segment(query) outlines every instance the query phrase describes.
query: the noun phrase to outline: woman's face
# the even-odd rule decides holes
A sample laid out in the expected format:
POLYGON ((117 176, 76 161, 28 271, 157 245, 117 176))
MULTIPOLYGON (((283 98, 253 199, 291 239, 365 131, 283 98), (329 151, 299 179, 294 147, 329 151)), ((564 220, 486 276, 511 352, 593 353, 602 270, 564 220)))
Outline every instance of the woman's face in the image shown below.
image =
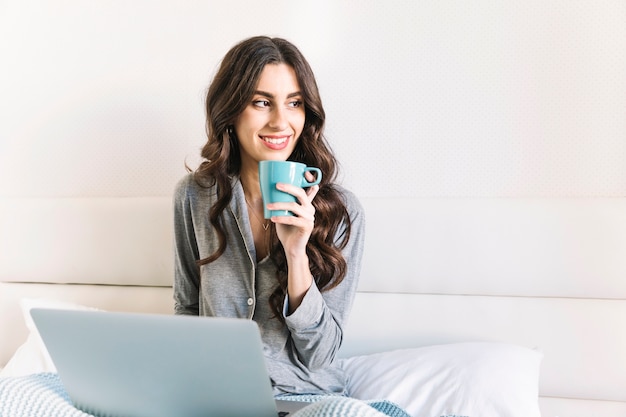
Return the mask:
POLYGON ((281 64, 267 64, 261 74, 254 94, 251 101, 237 119, 234 126, 239 143, 242 165, 242 169, 256 169, 260 160, 286 160, 293 151, 303 129, 305 120, 305 110, 302 96, 295 72, 291 65, 281 64))

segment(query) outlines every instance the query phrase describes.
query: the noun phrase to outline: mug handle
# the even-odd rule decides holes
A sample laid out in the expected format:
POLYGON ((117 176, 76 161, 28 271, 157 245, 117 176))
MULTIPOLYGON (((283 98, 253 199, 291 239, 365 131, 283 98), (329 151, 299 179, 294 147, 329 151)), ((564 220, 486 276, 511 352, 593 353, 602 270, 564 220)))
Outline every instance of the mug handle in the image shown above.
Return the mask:
POLYGON ((302 181, 302 187, 308 187, 319 184, 322 178, 322 173, 320 169, 319 168, 311 167, 305 167, 304 172, 310 171, 308 172, 314 171, 317 173, 316 178, 313 182, 308 182, 305 176, 303 174, 302 181))

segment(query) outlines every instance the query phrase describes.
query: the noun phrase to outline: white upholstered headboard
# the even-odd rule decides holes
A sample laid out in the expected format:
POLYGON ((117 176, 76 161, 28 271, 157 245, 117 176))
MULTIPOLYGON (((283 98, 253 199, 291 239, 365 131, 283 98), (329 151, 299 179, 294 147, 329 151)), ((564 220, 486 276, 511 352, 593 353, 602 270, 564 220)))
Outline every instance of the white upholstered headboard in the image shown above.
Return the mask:
MULTIPOLYGON (((626 412, 626 290, 622 283, 626 268, 626 199, 371 199, 363 199, 367 217, 366 251, 359 291, 346 333, 342 356, 399 348, 465 341, 503 341, 541 349, 544 355, 539 383, 543 416, 578 417, 593 415, 620 416, 626 412), (395 212, 411 212, 411 222, 389 222, 390 206, 395 212)), ((112 310, 172 313, 172 227, 170 198, 34 199, 0 199, 0 367, 27 336, 18 303, 22 297, 39 297, 61 300, 112 310)))

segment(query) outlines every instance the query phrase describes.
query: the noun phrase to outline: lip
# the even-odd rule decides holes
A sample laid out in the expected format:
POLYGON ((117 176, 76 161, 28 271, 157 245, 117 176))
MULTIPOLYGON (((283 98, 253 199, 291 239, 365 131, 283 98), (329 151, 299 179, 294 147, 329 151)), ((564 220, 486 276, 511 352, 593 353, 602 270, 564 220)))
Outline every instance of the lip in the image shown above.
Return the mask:
POLYGON ((290 141, 291 135, 259 135, 259 138, 265 146, 273 150, 281 150, 287 147, 290 141))

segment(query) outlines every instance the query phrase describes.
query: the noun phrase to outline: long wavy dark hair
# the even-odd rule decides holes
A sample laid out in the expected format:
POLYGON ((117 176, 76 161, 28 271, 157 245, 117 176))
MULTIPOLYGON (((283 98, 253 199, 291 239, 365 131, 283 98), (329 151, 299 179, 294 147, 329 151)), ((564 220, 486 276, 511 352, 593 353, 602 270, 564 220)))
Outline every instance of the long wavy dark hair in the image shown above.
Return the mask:
MULTIPOLYGON (((260 36, 247 39, 234 46, 225 56, 208 90, 206 98, 206 127, 208 139, 201 152, 204 160, 195 172, 197 183, 216 187, 218 200, 209 210, 209 219, 217 235, 219 244, 216 252, 197 262, 200 266, 208 264, 219 258, 226 250, 227 237, 222 226, 222 214, 232 198, 231 178, 240 174, 241 163, 238 139, 231 126, 251 101, 261 73, 267 64, 287 64, 294 69, 302 94, 305 110, 305 121, 303 130, 294 150, 288 159, 320 168, 324 174, 317 194, 312 203, 316 209, 315 224, 307 248, 312 276, 320 290, 326 291, 338 285, 344 278, 347 266, 341 251, 350 239, 351 223, 342 195, 335 186, 338 164, 323 134, 325 119, 325 114, 313 72, 303 55, 293 44, 283 39, 260 36), (333 239, 342 223, 346 224, 346 230, 337 244, 333 239)), ((268 301, 275 316, 283 322, 282 308, 287 289, 287 264, 284 251, 273 226, 270 241, 270 257, 277 267, 277 277, 278 284, 268 301)))

